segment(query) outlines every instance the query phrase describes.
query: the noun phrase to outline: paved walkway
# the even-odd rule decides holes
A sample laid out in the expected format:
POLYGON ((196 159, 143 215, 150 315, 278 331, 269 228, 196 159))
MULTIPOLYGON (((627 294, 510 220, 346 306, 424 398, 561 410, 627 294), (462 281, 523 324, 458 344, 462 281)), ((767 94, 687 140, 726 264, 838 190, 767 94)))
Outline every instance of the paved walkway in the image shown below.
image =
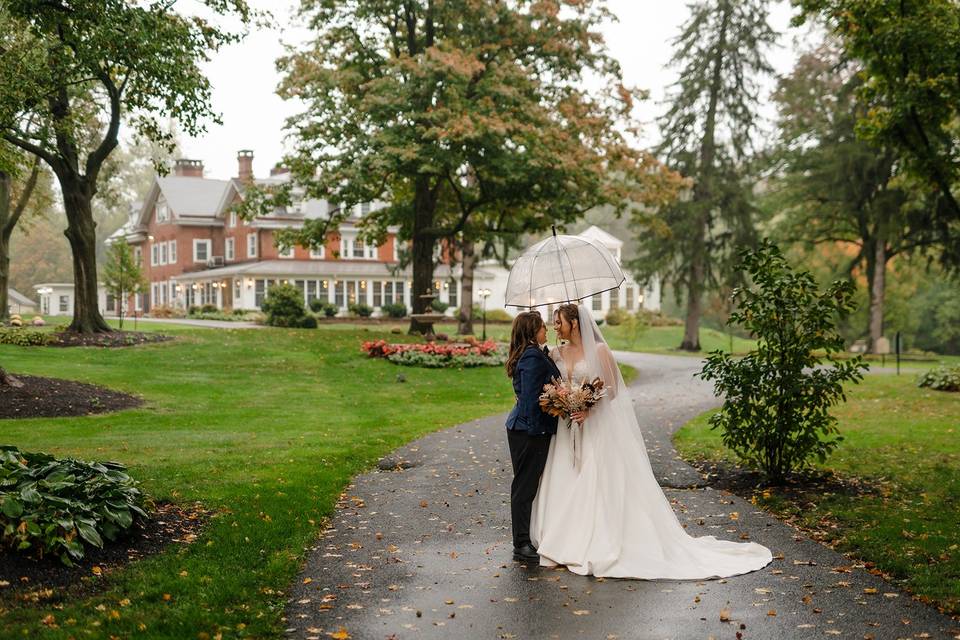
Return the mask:
POLYGON ((770 547, 776 560, 762 571, 723 580, 693 581, 604 580, 512 562, 508 503, 511 472, 501 416, 475 421, 427 436, 396 451, 394 455, 415 465, 402 471, 376 471, 355 478, 338 504, 330 526, 309 550, 304 570, 291 589, 286 615, 287 637, 326 639, 344 629, 353 639, 472 638, 807 638, 833 636, 852 638, 952 638, 960 635, 960 625, 861 569, 850 560, 807 538, 741 499, 709 488, 688 488, 702 483, 698 474, 674 455, 669 436, 689 418, 717 403, 706 384, 691 377, 701 364, 692 358, 621 353, 617 357, 639 369, 640 376, 631 389, 655 470, 680 519, 694 535, 713 535, 734 540, 745 537, 770 547))
MULTIPOLYGON (((149 318, 143 317, 136 320, 140 323, 160 323, 210 328, 243 329, 253 329, 262 328, 265 326, 253 322, 241 321, 206 320, 183 318, 149 318)), ((130 324, 131 329, 134 323, 132 318, 124 318, 125 322, 130 324)))

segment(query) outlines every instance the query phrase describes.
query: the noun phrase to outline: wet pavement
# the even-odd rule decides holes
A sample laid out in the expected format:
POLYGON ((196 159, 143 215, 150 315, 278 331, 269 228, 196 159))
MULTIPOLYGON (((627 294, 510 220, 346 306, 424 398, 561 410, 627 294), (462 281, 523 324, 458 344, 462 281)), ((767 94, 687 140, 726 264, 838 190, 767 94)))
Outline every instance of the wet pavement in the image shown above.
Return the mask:
POLYGON ((625 353, 616 356, 640 370, 631 390, 655 472, 681 521, 692 534, 758 542, 772 549, 775 560, 764 570, 723 580, 669 581, 598 579, 511 561, 509 487, 512 477, 501 415, 479 420, 426 436, 394 452, 390 459, 414 465, 393 471, 378 470, 357 477, 343 495, 327 528, 308 552, 304 569, 291 588, 286 614, 286 637, 311 639, 502 638, 744 638, 960 638, 960 625, 864 570, 853 561, 813 541, 736 496, 703 487, 700 475, 677 457, 669 441, 673 432, 694 416, 718 403, 708 385, 691 376, 701 365, 695 358, 625 353))

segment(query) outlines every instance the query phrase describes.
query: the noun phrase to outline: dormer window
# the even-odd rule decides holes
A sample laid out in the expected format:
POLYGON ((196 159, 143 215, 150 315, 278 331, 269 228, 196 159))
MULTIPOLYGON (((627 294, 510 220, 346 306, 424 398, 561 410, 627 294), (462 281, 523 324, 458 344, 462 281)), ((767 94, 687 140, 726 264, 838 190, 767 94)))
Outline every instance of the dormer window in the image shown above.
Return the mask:
POLYGON ((158 223, 165 222, 169 219, 170 215, 170 211, 167 203, 163 200, 158 200, 156 207, 156 220, 158 223))

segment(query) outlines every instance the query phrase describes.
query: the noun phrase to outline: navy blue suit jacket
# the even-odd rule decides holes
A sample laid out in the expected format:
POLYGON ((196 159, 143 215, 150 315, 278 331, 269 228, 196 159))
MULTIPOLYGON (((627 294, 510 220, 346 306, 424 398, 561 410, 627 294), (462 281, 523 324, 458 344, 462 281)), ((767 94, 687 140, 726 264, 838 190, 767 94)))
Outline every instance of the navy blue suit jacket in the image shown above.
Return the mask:
POLYGON ((549 383, 554 376, 558 378, 562 375, 556 365, 550 357, 534 345, 530 345, 525 350, 518 361, 513 377, 513 385, 517 401, 506 422, 507 429, 526 432, 530 435, 551 435, 557 432, 558 417, 547 415, 539 406, 539 397, 545 384, 549 383))

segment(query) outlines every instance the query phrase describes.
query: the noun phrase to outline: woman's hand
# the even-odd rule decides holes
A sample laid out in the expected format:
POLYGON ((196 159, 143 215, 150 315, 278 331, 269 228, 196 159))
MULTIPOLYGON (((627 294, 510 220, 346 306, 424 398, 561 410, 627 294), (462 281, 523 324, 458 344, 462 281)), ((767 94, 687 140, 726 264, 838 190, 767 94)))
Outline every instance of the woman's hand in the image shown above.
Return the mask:
POLYGON ((588 414, 588 410, 582 410, 584 411, 579 411, 571 413, 570 417, 579 424, 583 424, 588 414))

